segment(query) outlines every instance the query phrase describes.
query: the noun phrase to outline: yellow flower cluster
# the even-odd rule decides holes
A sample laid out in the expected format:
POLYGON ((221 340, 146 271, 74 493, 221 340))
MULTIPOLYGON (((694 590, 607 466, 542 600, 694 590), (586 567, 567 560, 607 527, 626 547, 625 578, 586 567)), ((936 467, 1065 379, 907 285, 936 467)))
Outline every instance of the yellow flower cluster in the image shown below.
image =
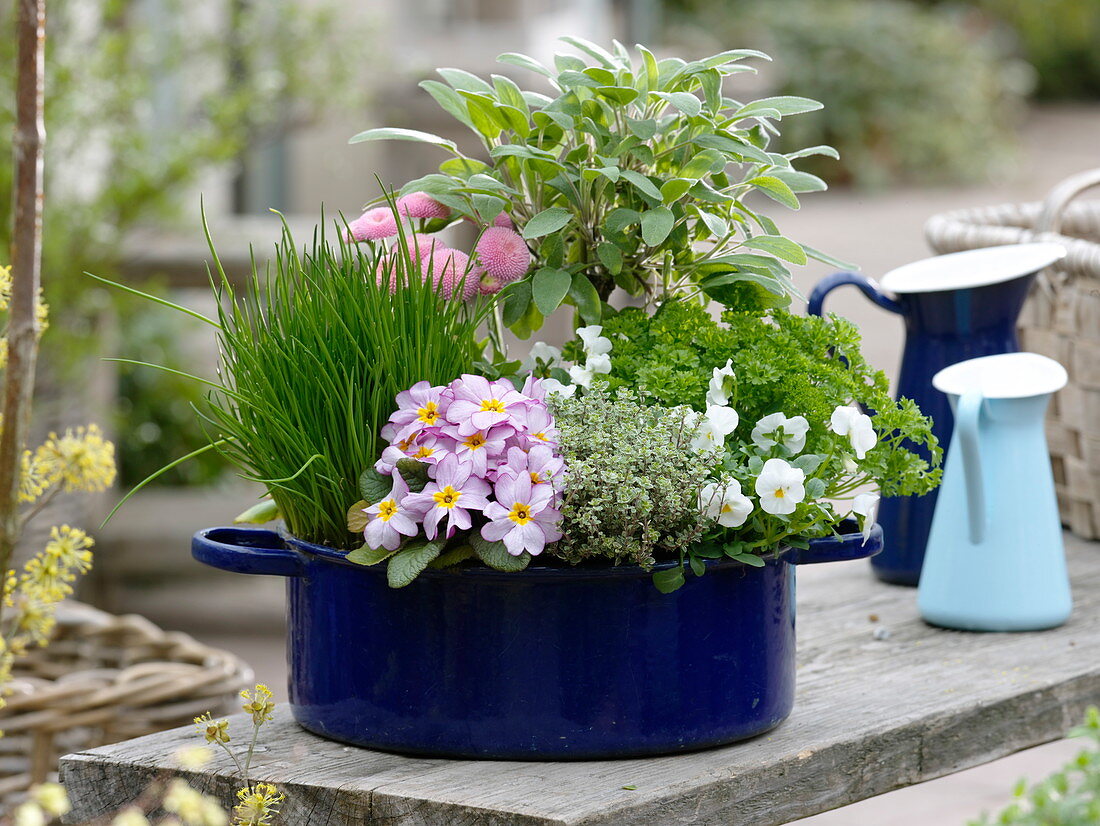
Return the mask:
POLYGON ((275 704, 271 700, 273 693, 266 685, 257 684, 252 692, 246 689, 240 692, 240 696, 244 701, 243 710, 252 716, 254 726, 259 726, 271 719, 275 704))
POLYGON ((286 796, 278 792, 275 786, 267 783, 256 783, 250 787, 239 790, 237 794, 239 801, 233 811, 233 819, 232 826, 269 826, 272 822, 271 818, 278 814, 280 806, 286 796))
POLYGON ((213 720, 209 711, 202 715, 194 718, 194 723, 203 735, 206 742, 222 744, 228 743, 231 739, 228 730, 229 721, 224 719, 219 721, 213 720))
POLYGON ((175 814, 185 826, 228 826, 229 818, 216 800, 198 792, 182 779, 175 779, 170 784, 163 802, 163 808, 170 813, 175 814))
POLYGON ((114 483, 116 469, 113 444, 103 438, 102 432, 97 425, 91 424, 86 427, 70 428, 60 437, 54 433, 27 460, 27 470, 23 478, 32 480, 24 485, 30 489, 39 488, 38 495, 47 488, 59 484, 65 492, 80 491, 96 492, 104 490, 114 483))
POLYGON ((12 814, 14 826, 45 826, 54 819, 68 813, 70 809, 70 803, 65 788, 56 783, 44 783, 31 788, 28 799, 17 807, 12 814))
MULTIPOLYGON (((0 312, 6 311, 10 306, 12 290, 12 280, 10 266, 0 266, 0 312)), ((38 334, 39 338, 46 331, 49 325, 48 318, 49 313, 48 306, 43 300, 40 291, 36 307, 36 317, 38 324, 38 334)), ((6 337, 0 339, 0 370, 7 364, 7 344, 6 337)))

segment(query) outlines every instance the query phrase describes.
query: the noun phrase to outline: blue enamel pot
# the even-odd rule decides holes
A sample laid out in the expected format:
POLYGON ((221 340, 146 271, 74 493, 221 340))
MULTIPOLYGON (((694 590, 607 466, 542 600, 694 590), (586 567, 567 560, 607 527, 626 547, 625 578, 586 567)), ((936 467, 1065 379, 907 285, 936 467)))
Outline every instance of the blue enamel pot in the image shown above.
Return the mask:
POLYGON ((191 550, 198 561, 229 571, 287 577, 289 697, 295 718, 305 728, 324 737, 373 748, 429 757, 532 760, 605 759, 681 752, 733 742, 768 731, 789 716, 795 695, 795 565, 868 557, 882 548, 882 530, 876 526, 866 544, 858 533, 812 541, 808 550, 785 549, 758 568, 727 560, 710 562, 707 572, 669 595, 656 591, 649 574, 634 566, 532 567, 514 574, 478 567, 427 571, 402 590, 388 588, 384 566, 362 567, 346 561, 342 553, 263 529, 211 528, 196 533, 191 550))

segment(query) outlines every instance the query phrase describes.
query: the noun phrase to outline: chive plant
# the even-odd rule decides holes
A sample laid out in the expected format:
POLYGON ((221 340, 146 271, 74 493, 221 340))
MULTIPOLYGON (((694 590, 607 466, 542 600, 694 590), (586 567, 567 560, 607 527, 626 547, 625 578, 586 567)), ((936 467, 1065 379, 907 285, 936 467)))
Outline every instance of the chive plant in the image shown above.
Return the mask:
POLYGON ((290 533, 302 539, 343 549, 361 544, 346 528, 346 508, 360 498, 358 479, 381 455, 380 430, 395 407, 395 395, 421 380, 442 385, 471 370, 480 350, 475 334, 488 306, 444 299, 430 278, 424 278, 412 239, 400 233, 388 251, 326 241, 323 230, 315 234, 311 248, 299 251, 285 226, 272 266, 262 278, 255 268, 245 291, 235 291, 220 269, 215 291, 219 299, 220 386, 209 395, 210 409, 205 415, 210 440, 246 477, 267 486, 290 533))

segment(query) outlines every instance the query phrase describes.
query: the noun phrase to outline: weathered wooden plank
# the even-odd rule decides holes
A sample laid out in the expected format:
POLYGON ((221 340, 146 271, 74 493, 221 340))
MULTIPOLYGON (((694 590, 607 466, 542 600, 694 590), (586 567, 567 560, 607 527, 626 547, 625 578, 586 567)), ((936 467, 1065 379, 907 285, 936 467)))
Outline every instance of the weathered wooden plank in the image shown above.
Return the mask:
MULTIPOLYGON (((641 760, 561 763, 478 762, 413 759, 334 744, 300 731, 284 711, 267 732, 256 775, 279 784, 288 794, 286 822, 302 826, 376 823, 391 826, 627 826, 657 823, 773 826, 971 766, 1059 737, 1079 720, 1086 706, 1100 700, 1100 546, 1066 535, 1076 604, 1072 620, 1061 629, 1033 634, 974 634, 931 628, 918 619, 914 590, 876 583, 862 561, 799 570, 799 686, 795 713, 782 727, 750 742, 689 755, 641 760)), ((62 767, 78 820, 100 814, 135 796, 158 769, 175 770, 173 753, 194 741, 191 731, 179 730, 66 757, 62 767)), ((195 782, 228 798, 233 783, 228 759, 222 758, 195 782)))

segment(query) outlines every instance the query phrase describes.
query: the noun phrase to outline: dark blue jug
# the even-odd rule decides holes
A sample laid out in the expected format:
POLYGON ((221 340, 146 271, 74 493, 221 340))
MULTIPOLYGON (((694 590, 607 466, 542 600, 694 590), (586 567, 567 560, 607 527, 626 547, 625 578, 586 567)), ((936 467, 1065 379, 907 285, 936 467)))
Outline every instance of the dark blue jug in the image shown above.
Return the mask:
MULTIPOLYGON (((1066 254, 1063 246, 1051 242, 985 248, 934 257, 902 266, 884 276, 880 284, 862 274, 838 272, 819 281, 809 298, 808 313, 821 316, 825 296, 838 285, 853 284, 880 307, 902 316, 907 334, 894 395, 911 399, 934 421, 933 431, 945 451, 950 442, 954 419, 947 396, 932 386, 932 377, 946 366, 977 357, 1019 351, 1016 322, 1036 274, 1066 254)), ((884 530, 884 550, 871 560, 875 574, 884 581, 913 586, 918 584, 937 496, 937 490, 920 497, 884 497, 877 517, 884 530)), ((927 459, 927 451, 918 449, 927 459)))

